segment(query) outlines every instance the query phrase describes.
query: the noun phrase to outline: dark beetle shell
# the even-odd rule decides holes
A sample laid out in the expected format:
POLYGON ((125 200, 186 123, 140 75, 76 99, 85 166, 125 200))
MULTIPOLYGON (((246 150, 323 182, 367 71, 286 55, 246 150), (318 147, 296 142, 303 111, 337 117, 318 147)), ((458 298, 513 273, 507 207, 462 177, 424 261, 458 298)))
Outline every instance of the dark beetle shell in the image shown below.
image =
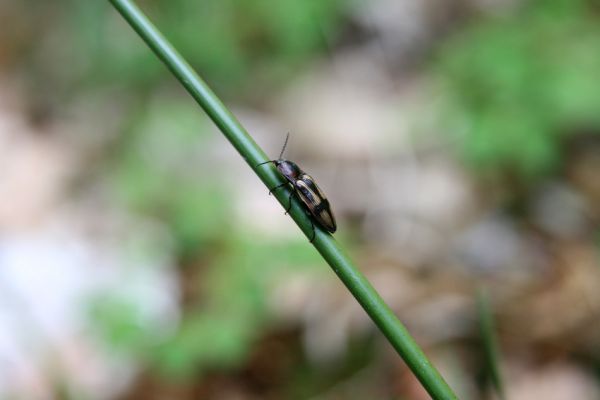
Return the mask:
POLYGON ((312 177, 305 173, 293 162, 282 159, 269 161, 274 163, 276 167, 279 171, 293 187, 299 198, 305 205, 310 213, 316 221, 330 233, 334 233, 337 228, 336 222, 328 200, 319 188, 312 177))
POLYGON ((327 231, 334 233, 337 228, 336 221, 328 201, 313 179, 308 175, 303 172, 299 179, 295 181, 294 185, 300 198, 313 216, 327 231))

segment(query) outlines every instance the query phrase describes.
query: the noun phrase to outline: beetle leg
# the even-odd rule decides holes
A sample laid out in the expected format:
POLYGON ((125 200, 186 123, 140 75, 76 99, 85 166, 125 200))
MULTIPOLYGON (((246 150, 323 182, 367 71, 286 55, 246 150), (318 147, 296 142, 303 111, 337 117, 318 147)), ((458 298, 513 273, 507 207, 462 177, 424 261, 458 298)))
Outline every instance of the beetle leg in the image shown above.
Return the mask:
POLYGON ((313 238, 309 239, 310 244, 311 242, 312 244, 316 236, 316 232, 314 224, 312 218, 310 218, 312 230, 312 237, 313 238))
POLYGON ((269 163, 274 163, 274 160, 270 160, 262 163, 257 164, 255 167, 256 167, 269 163))
POLYGON ((291 200, 294 193, 294 191, 291 191, 288 200, 288 207, 287 207, 285 212, 284 215, 287 215, 289 212, 291 208, 292 202, 292 200, 291 200))
POLYGON ((287 182, 280 184, 276 186, 269 190, 269 195, 271 195, 273 191, 274 191, 279 188, 284 186, 287 185, 287 182))

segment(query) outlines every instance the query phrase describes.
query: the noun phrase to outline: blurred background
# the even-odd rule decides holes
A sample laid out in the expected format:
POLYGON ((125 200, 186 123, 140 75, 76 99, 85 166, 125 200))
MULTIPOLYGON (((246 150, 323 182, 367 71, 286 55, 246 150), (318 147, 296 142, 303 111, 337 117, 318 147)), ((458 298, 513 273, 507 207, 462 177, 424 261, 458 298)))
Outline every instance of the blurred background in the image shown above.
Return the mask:
MULTIPOLYGON (((507 399, 600 399, 600 229, 600 7, 593 0, 144 0, 138 4, 200 73, 271 156, 278 155, 287 131, 292 133, 286 156, 314 176, 332 203, 339 225, 337 236, 462 399, 493 399, 493 380, 481 335, 475 292, 487 290, 498 337, 499 363, 507 399)), ((0 399, 428 399, 426 393, 325 263, 207 117, 107 1, 0 1, 0 359, 0 399)))

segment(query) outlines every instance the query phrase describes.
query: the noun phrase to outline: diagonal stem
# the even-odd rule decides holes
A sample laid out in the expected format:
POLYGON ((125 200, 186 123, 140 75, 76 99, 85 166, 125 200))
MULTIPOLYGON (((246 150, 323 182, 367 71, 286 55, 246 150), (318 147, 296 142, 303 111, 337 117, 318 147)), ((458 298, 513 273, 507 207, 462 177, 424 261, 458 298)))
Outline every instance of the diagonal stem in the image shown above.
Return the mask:
MULTIPOLYGON (((109 0, 152 50, 165 64, 203 109, 268 188, 274 187, 283 181, 272 164, 257 166, 269 160, 264 152, 256 143, 235 117, 224 105, 208 86, 131 0, 109 0)), ((436 369, 432 365, 403 325, 330 234, 315 226, 316 235, 312 243, 326 261, 397 351, 433 399, 451 400, 457 398, 436 369)), ((289 214, 308 238, 312 237, 312 223, 298 200, 294 198, 289 214)), ((290 193, 288 188, 276 192, 274 197, 285 207, 290 193)))

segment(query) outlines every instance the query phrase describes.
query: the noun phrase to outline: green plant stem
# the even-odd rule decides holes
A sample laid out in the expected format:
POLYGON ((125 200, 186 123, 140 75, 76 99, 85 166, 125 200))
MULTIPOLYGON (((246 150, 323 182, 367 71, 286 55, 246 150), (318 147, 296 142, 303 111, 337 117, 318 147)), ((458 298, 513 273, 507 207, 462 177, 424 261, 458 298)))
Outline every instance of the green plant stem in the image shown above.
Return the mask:
POLYGON ((485 358, 486 372, 490 380, 500 399, 505 399, 504 389, 502 377, 500 371, 500 358, 497 337, 489 292, 486 287, 481 286, 477 292, 477 304, 483 349, 483 354, 485 358))
MULTIPOLYGON (((271 164, 256 166, 269 159, 229 110, 223 104, 214 93, 131 0, 109 0, 159 58, 163 61, 170 70, 199 104, 269 189, 283 182, 283 178, 271 164)), ((432 365, 406 329, 329 233, 316 226, 316 237, 312 243, 387 338, 432 397, 434 399, 456 399, 455 395, 436 369, 432 365)), ((294 196, 289 214, 308 238, 312 236, 312 224, 303 207, 294 196)), ((289 189, 275 191, 274 195, 283 206, 287 206, 290 193, 289 189)))

